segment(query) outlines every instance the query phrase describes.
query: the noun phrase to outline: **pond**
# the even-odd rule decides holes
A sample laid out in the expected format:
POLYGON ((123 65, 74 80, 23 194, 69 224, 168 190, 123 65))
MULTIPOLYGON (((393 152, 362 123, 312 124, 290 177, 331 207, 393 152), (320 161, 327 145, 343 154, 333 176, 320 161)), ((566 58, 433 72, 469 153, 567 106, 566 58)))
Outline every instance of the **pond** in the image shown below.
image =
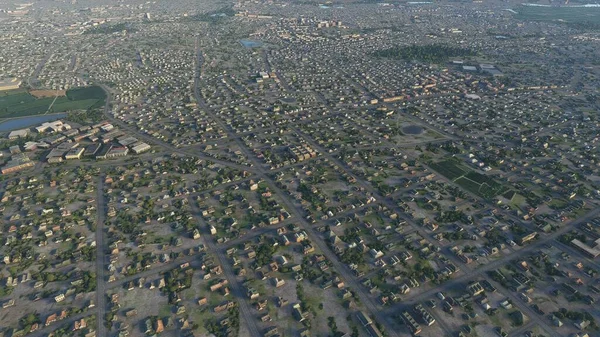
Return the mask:
POLYGON ((285 103, 292 104, 290 103, 295 103, 296 101, 296 99, 292 97, 283 97, 285 98, 281 98, 281 101, 285 103))
POLYGON ((25 128, 29 127, 46 122, 57 120, 65 117, 67 114, 62 113, 60 114, 54 114, 33 116, 11 119, 0 123, 0 132, 6 132, 25 128))
POLYGON ((409 135, 416 135, 420 134, 424 132, 424 129, 421 127, 417 125, 411 125, 404 127, 402 130, 403 133, 409 135))
POLYGON ((239 41, 244 47, 249 48, 254 48, 262 46, 263 44, 262 42, 258 41, 243 39, 239 41))

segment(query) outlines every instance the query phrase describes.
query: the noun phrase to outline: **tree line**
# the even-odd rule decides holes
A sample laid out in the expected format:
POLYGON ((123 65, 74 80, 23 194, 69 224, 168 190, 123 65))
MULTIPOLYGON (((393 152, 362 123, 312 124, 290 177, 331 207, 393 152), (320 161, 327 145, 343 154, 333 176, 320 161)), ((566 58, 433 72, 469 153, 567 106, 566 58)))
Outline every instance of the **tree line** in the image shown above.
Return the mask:
POLYGON ((398 46, 382 50, 375 51, 373 55, 377 57, 382 57, 410 61, 415 60, 432 63, 440 63, 445 62, 452 57, 467 57, 476 55, 476 53, 473 49, 456 47, 440 44, 432 44, 429 45, 398 46))

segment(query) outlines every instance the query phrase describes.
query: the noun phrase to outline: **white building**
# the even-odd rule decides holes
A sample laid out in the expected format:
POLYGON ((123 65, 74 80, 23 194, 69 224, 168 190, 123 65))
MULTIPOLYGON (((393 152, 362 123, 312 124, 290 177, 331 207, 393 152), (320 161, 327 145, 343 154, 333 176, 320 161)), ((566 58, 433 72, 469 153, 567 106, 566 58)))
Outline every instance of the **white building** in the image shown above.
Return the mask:
POLYGON ((8 136, 9 139, 12 140, 19 138, 23 138, 27 136, 28 134, 28 130, 26 129, 23 129, 19 130, 15 130, 10 132, 8 136))

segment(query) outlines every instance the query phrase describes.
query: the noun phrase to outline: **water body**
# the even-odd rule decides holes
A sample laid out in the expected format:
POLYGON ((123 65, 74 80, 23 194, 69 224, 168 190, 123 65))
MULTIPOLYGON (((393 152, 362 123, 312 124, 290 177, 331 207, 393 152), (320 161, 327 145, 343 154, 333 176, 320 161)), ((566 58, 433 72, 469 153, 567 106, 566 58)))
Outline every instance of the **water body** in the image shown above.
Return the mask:
POLYGON ((13 119, 2 122, 0 122, 0 132, 6 132, 26 128, 39 124, 60 119, 66 117, 66 114, 51 114, 49 115, 42 115, 26 117, 13 119))
POLYGON ((244 47, 249 48, 254 48, 259 47, 263 45, 263 43, 259 41, 250 40, 246 39, 244 39, 240 40, 240 42, 244 47))
POLYGON ((418 135, 424 132, 424 130, 422 127, 415 125, 411 125, 404 127, 402 130, 403 133, 409 135, 418 135))

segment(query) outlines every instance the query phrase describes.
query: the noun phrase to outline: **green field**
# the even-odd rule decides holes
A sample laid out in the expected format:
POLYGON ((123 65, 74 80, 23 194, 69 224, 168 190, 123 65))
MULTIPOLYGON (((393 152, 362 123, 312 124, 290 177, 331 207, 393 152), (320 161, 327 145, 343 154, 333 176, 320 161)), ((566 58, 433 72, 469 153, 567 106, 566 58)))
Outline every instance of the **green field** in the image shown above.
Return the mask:
POLYGON ((430 164, 431 168, 460 186, 464 189, 481 197, 488 199, 492 198, 500 194, 505 193, 508 189, 488 176, 476 172, 464 166, 456 160, 451 159, 436 163, 430 164))
POLYGON ((468 172, 459 166, 455 161, 451 160, 447 160, 438 163, 434 163, 430 165, 436 171, 449 179, 454 181, 456 179, 462 176, 468 172))
POLYGON ((568 6, 556 7, 528 6, 520 6, 514 10, 516 11, 515 18, 527 21, 555 21, 579 25, 588 25, 594 27, 600 25, 600 7, 566 7, 568 6))
POLYGON ((51 113, 64 112, 76 110, 87 110, 94 106, 98 107, 102 105, 106 96, 102 88, 93 85, 92 87, 78 88, 68 90, 66 96, 55 98, 50 97, 42 98, 36 98, 28 93, 21 90, 7 92, 0 95, 0 119, 28 116, 42 114, 47 112, 51 113), (54 100, 51 110, 48 109, 54 100))
POLYGON ((36 100, 36 98, 30 95, 26 92, 20 90, 11 91, 3 92, 0 96, 0 107, 4 106, 8 106, 17 105, 17 104, 31 102, 36 100))

